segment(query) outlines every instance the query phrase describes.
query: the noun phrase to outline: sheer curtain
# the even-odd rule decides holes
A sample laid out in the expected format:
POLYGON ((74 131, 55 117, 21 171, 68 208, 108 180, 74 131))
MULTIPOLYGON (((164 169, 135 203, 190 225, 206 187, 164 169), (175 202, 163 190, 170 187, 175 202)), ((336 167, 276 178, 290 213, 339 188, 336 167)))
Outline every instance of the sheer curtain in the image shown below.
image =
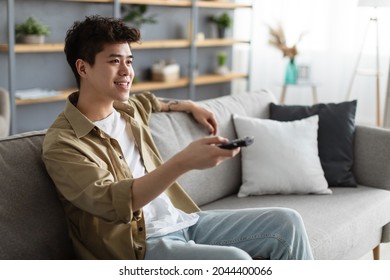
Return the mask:
MULTIPOLYGON (((267 25, 275 26, 280 23, 283 27, 289 44, 294 44, 301 33, 305 33, 298 45, 299 54, 296 58, 297 65, 309 65, 310 73, 310 80, 317 84, 319 102, 340 102, 346 100, 349 84, 351 80, 360 49, 363 44, 363 53, 360 61, 359 68, 370 68, 375 69, 376 54, 374 25, 369 23, 374 11, 378 17, 379 29, 379 43, 381 78, 380 82, 381 98, 381 114, 383 120, 385 105, 389 65, 390 45, 390 8, 365 8, 357 6, 358 0, 259 0, 254 2, 252 46, 250 61, 251 76, 249 88, 252 92, 265 88, 274 92, 278 99, 284 79, 284 73, 288 58, 283 58, 281 52, 268 44, 269 32, 267 25), (364 34, 367 28, 367 36, 363 43, 364 34)), ((375 78, 371 76, 357 76, 352 88, 351 99, 358 99, 356 122, 371 125, 375 125, 375 78)), ((311 104, 312 98, 310 88, 290 88, 287 94, 285 104, 311 104)), ((248 19, 237 14, 235 34, 241 34, 248 19)))

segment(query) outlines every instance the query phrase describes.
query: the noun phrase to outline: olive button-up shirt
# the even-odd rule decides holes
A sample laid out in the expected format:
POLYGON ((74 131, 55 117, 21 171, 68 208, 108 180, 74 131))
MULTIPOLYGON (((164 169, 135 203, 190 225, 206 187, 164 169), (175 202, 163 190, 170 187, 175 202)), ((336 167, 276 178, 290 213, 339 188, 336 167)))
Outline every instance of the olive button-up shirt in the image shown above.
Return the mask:
MULTIPOLYGON (((132 207, 132 192, 133 178, 120 146, 117 141, 98 128, 76 108, 79 92, 70 95, 67 101, 65 109, 57 118, 48 130, 44 140, 42 157, 48 172, 56 186, 67 216, 70 235, 76 251, 81 259, 143 259, 145 255, 145 224, 142 209, 135 211, 132 207)), ((147 172, 150 172, 163 163, 153 140, 148 125, 150 114, 161 110, 159 100, 151 92, 131 96, 127 103, 115 102, 114 107, 125 119, 130 125, 138 148, 147 172)), ((178 184, 174 183, 166 192, 176 207, 188 213, 200 210, 191 199, 178 184)))

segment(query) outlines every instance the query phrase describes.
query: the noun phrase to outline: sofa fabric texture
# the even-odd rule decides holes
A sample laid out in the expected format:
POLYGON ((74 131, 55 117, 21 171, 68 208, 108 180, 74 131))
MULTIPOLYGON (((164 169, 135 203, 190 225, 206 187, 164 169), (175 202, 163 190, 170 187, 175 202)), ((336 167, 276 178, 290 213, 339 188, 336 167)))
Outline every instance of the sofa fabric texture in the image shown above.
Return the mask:
MULTIPOLYGON (((294 194, 284 194, 260 195, 238 198, 237 193, 242 183, 241 156, 239 155, 215 168, 202 171, 192 171, 179 178, 179 182, 202 209, 234 209, 258 207, 286 207, 295 209, 302 215, 312 247, 315 259, 357 259, 371 250, 381 242, 390 242, 390 150, 390 131, 372 127, 356 126, 354 135, 353 164, 353 173, 358 187, 331 187, 333 193, 328 195, 294 194)), ((41 159, 42 143, 45 131, 39 131, 16 135, 0 140, 0 235, 0 259, 74 259, 75 257, 69 237, 63 209, 52 182, 45 169, 41 159)), ((270 104, 276 100, 270 92, 245 93, 199 102, 214 111, 220 127, 220 135, 232 139, 237 137, 232 118, 233 114, 257 118, 269 118, 270 104)), ((154 113, 151 122, 152 134, 162 156, 166 159, 186 146, 192 141, 208 134, 187 113, 154 113)))
POLYGON ((41 150, 44 132, 38 132, 19 135, 13 138, 5 139, 0 142, 0 234, 1 238, 0 245, 0 259, 65 259, 74 258, 72 244, 69 238, 64 212, 51 179, 48 175, 41 159, 41 150))

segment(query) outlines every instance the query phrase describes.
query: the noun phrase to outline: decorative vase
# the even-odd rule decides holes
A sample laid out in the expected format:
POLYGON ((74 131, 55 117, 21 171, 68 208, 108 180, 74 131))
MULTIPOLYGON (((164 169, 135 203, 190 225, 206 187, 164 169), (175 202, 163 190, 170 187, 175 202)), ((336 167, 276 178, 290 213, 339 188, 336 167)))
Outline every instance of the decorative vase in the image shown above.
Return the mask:
POLYGON ((290 59, 287 65, 285 75, 285 79, 284 83, 287 84, 295 84, 297 83, 298 75, 298 69, 295 63, 294 59, 290 59))

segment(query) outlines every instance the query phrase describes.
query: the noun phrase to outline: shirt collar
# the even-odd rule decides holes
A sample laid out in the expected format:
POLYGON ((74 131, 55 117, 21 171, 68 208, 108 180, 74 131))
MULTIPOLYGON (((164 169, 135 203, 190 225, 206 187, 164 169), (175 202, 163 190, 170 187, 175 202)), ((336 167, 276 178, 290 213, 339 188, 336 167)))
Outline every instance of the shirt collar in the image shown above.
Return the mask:
POLYGON ((77 137, 79 138, 83 137, 88 134, 91 130, 95 128, 95 125, 84 115, 76 108, 77 100, 78 102, 79 92, 75 92, 68 96, 66 106, 64 112, 65 117, 66 117, 73 129, 77 137))

